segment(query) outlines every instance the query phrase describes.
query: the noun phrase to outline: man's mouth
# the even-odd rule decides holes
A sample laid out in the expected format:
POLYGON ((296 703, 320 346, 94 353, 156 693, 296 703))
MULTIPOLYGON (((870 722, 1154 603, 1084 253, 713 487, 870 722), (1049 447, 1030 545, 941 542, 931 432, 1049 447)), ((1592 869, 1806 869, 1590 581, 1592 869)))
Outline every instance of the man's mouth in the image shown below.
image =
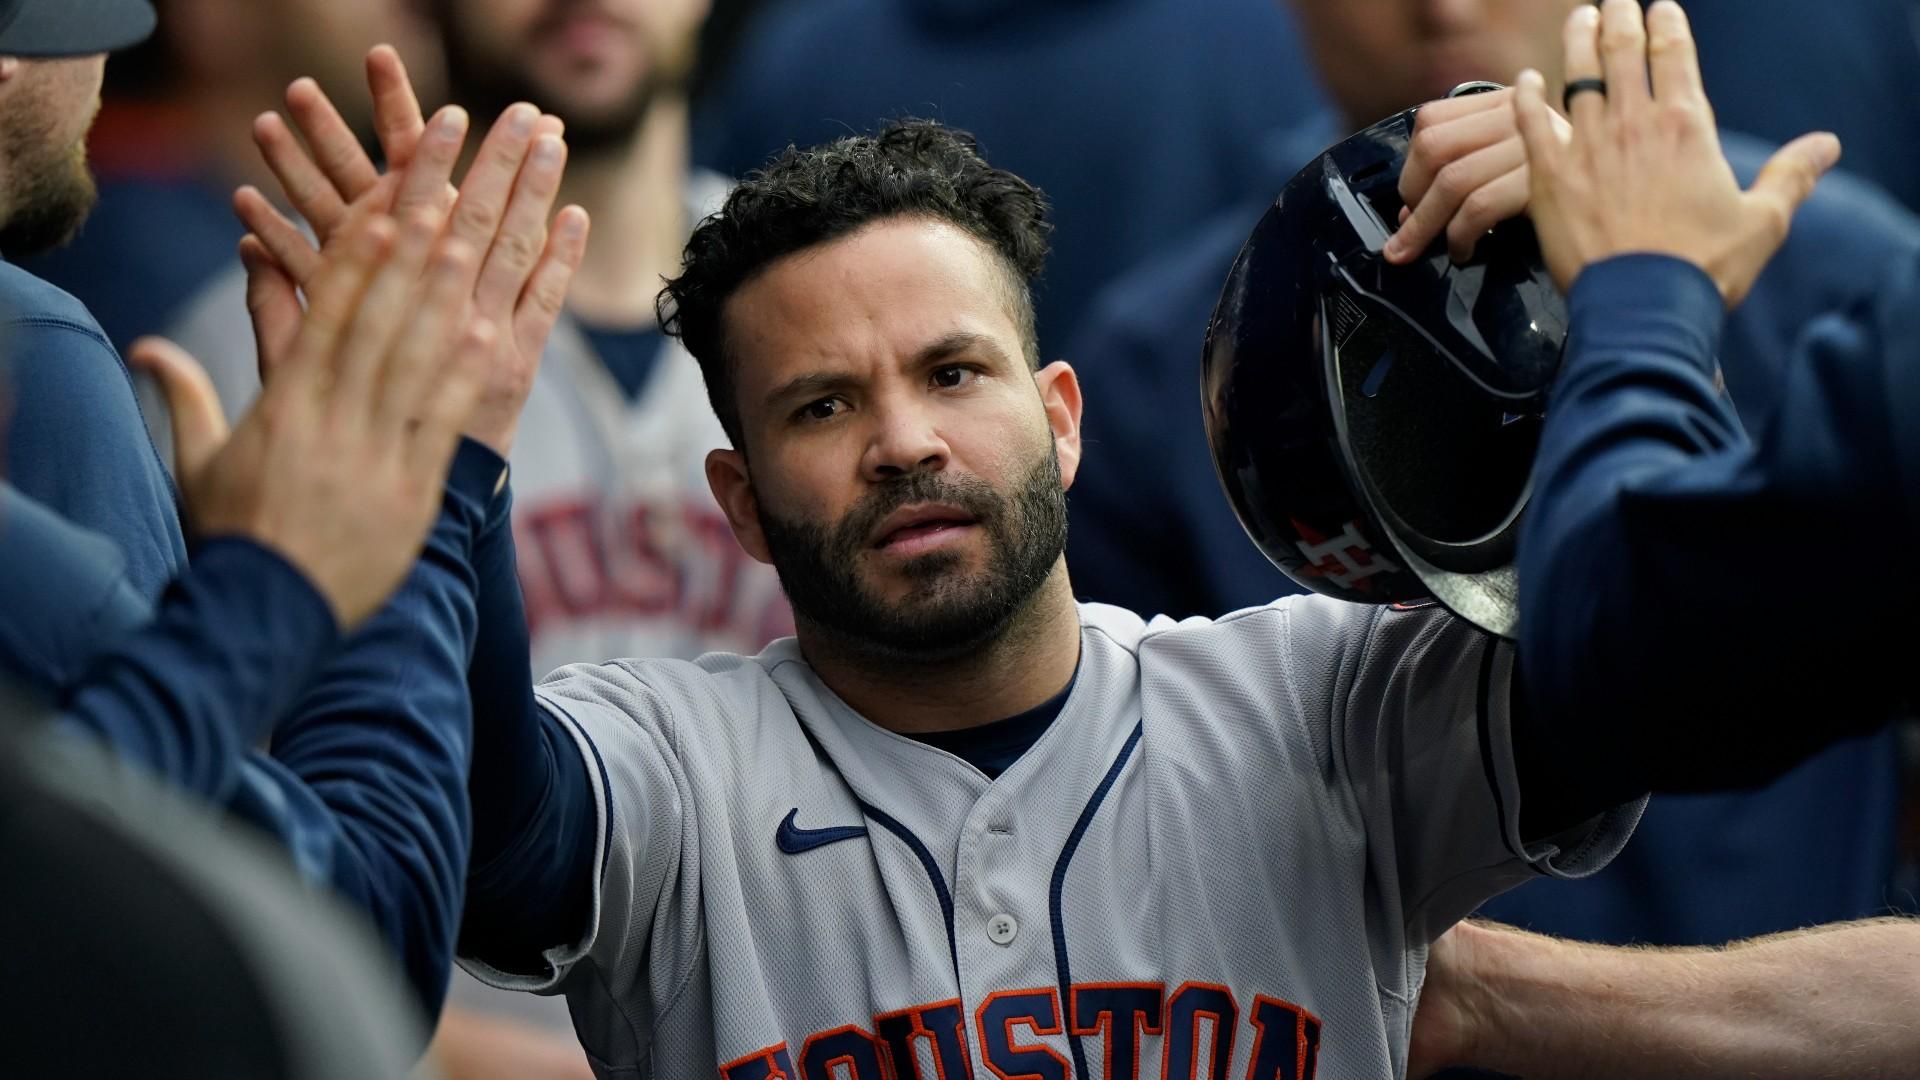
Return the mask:
POLYGON ((952 540, 979 523, 974 516, 957 507, 938 504, 924 504, 903 508, 890 515, 875 529, 873 547, 897 555, 912 555, 935 549, 952 540))

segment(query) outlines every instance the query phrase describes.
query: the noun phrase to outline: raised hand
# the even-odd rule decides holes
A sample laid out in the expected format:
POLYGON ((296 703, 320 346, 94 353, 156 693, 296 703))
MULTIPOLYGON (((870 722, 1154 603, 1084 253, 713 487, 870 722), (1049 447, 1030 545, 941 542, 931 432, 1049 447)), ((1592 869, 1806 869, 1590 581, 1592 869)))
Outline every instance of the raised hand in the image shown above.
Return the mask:
MULTIPOLYGON (((1421 106, 1398 189, 1405 206, 1400 226, 1383 251, 1389 262, 1406 263, 1418 258, 1444 232, 1451 259, 1461 263, 1470 258, 1479 238, 1496 225, 1525 211, 1529 194, 1527 155, 1513 108, 1513 91, 1509 89, 1435 101, 1421 106)), ((1556 114, 1551 117, 1559 139, 1570 138, 1568 123, 1556 114)))
POLYGON ((457 193, 447 182, 464 140, 466 117, 458 108, 443 109, 426 125, 397 54, 384 45, 370 52, 367 68, 383 150, 394 169, 382 177, 318 86, 302 79, 288 90, 288 106, 309 153, 279 117, 269 114, 256 122, 256 140, 291 202, 321 239, 319 251, 256 190, 237 192, 235 208, 252 232, 242 248, 249 271, 249 303, 265 356, 286 339, 299 309, 293 290, 310 278, 334 234, 359 216, 388 210, 400 215, 451 207, 449 233, 484 253, 471 285, 471 317, 489 319, 502 329, 485 391, 468 434, 503 454, 508 453, 547 338, 559 316, 572 275, 584 255, 589 223, 583 209, 569 206, 547 226, 567 157, 560 122, 523 103, 506 110, 488 133, 457 193))
POLYGON ((499 334, 488 320, 463 318, 478 253, 458 238, 438 244, 439 216, 423 211, 398 228, 388 215, 366 214, 342 226, 328 258, 309 281, 309 304, 269 384, 228 436, 212 386, 194 360, 169 342, 150 338, 134 343, 128 359, 158 377, 171 405, 178 456, 177 470, 190 524, 202 536, 243 535, 278 552, 306 576, 331 606, 341 627, 351 629, 380 607, 416 560, 440 503, 447 471, 460 436, 479 403, 499 334))
POLYGON ((1840 155, 1839 141, 1829 133, 1802 136, 1773 155, 1749 191, 1742 191, 1721 150, 1712 114, 1702 86, 1696 49, 1686 15, 1674 0, 1658 0, 1643 16, 1637 0, 1607 0, 1599 13, 1584 5, 1569 17, 1564 34, 1568 80, 1604 79, 1604 89, 1579 92, 1570 99, 1574 132, 1566 143, 1553 133, 1542 75, 1525 71, 1516 87, 1514 106, 1530 164, 1530 209, 1550 271, 1564 291, 1587 265, 1616 255, 1637 252, 1668 254, 1690 261, 1711 276, 1729 306, 1739 303, 1786 237, 1794 212, 1840 155))

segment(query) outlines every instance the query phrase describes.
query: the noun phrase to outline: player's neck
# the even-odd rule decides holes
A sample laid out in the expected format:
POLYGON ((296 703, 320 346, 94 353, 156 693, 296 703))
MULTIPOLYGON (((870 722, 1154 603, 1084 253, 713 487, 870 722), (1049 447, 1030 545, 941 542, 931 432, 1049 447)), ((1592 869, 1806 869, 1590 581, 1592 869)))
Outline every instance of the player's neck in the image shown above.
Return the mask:
POLYGON ((558 204, 577 203, 592 217, 592 240, 570 290, 569 308, 585 320, 601 325, 630 327, 653 326, 655 299, 663 279, 678 273, 688 228, 686 201, 690 154, 687 104, 683 96, 661 95, 649 107, 645 119, 629 142, 592 155, 571 156, 558 204))
POLYGON ((1032 600, 1000 636, 977 651, 934 663, 869 655, 802 625, 798 633, 801 649, 823 682, 851 707, 877 725, 906 734, 964 729, 1004 719, 1045 703, 1069 684, 1079 661, 1080 622, 1063 558, 1032 600))

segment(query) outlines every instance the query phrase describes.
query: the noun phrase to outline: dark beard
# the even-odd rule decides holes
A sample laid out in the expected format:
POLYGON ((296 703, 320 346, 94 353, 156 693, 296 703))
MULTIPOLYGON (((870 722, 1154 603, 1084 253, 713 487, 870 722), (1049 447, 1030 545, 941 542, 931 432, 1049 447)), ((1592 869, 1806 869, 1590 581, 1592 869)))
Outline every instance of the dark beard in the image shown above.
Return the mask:
POLYGON ((1050 443, 1011 500, 981 480, 921 472, 890 483, 865 498, 833 528, 810 521, 780 519, 761 506, 760 522, 775 568, 798 619, 823 629, 843 644, 873 658, 938 662, 973 654, 1002 637, 1031 604, 1064 550, 1067 527, 1066 505, 1057 459, 1050 443), (924 590, 902 605, 888 605, 872 595, 860 580, 856 569, 876 526, 899 507, 920 502, 942 502, 962 508, 986 530, 990 548, 988 566, 978 575, 960 576, 960 556, 950 551, 933 551, 906 564, 906 571, 924 590))
POLYGON ((440 0, 435 18, 443 48, 448 85, 454 99, 480 118, 497 117, 516 102, 528 101, 559 117, 565 123, 565 136, 571 155, 577 159, 598 156, 627 147, 641 128, 655 100, 664 94, 684 93, 688 79, 684 72, 664 71, 652 64, 627 100, 587 115, 567 108, 534 83, 509 60, 486 55, 468 46, 458 27, 458 15, 446 9, 460 0, 440 0))
POLYGON ((84 149, 75 146, 51 160, 34 160, 35 147, 16 145, 8 147, 9 156, 16 164, 10 195, 15 208, 0 227, 0 253, 11 260, 31 256, 62 246, 75 235, 95 204, 98 192, 86 164, 84 149))

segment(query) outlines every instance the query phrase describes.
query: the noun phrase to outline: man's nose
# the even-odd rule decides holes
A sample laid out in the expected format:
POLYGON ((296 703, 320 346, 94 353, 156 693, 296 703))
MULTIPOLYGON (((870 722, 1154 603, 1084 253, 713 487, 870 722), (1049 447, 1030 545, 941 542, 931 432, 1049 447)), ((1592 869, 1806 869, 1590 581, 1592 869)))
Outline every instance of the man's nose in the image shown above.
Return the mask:
POLYGON ((923 471, 937 471, 945 467, 951 450, 925 411, 911 406, 898 405, 876 409, 876 423, 863 460, 863 473, 871 480, 884 480, 923 471))

